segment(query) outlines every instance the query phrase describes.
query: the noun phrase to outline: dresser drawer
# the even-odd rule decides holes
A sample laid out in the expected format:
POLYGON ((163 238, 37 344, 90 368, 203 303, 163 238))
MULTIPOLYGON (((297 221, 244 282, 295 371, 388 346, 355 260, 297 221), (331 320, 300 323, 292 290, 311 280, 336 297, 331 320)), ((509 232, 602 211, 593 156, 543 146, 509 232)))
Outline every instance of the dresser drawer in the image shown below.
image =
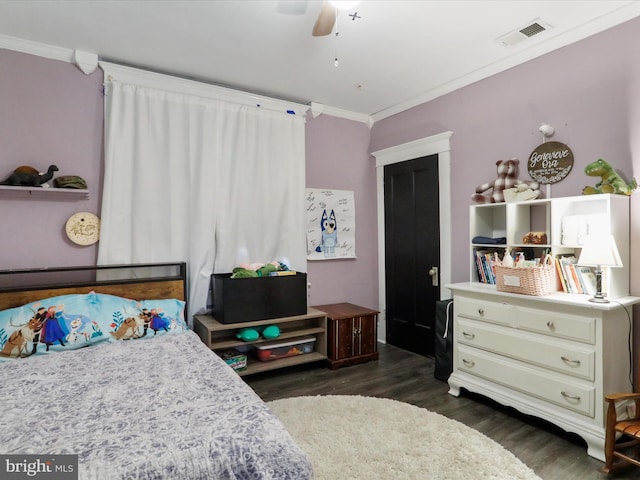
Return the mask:
POLYGON ((596 318, 594 317, 573 315, 568 313, 519 307, 517 316, 518 320, 518 328, 534 332, 578 341, 591 344, 595 344, 596 334, 596 318))
POLYGON ((557 341, 508 328, 492 326, 473 321, 460 319, 455 333, 457 343, 469 345, 535 365, 586 380, 595 381, 595 351, 591 349, 566 342, 557 341))
POLYGON ((485 301, 461 297, 455 299, 455 310, 457 316, 469 318, 502 325, 511 325, 516 316, 516 309, 509 303, 485 301))
POLYGON ((555 375, 508 359, 460 345, 458 349, 458 355, 456 359, 456 368, 474 375, 485 378, 513 389, 544 400, 592 418, 595 416, 595 388, 590 385, 574 382, 559 375, 555 375))

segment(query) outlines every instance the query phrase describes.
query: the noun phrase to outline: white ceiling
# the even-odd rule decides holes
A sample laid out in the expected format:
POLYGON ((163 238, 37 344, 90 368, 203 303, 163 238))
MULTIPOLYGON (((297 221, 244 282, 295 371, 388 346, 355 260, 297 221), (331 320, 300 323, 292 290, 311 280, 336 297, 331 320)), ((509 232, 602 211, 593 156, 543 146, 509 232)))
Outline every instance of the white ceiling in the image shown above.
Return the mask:
POLYGON ((96 53, 102 59, 183 76, 237 89, 306 104, 314 102, 336 109, 383 118, 623 22, 640 15, 640 1, 516 0, 480 1, 431 0, 427 1, 381 0, 363 0, 352 10, 338 13, 338 36, 312 37, 311 32, 321 6, 317 0, 207 0, 196 1, 48 0, 0 0, 0 35, 70 49, 96 53), (549 24, 552 28, 510 47, 502 46, 496 39, 531 24, 535 20, 549 24), (303 6, 304 13, 281 12, 296 6, 303 6), (353 20, 347 15, 356 11, 360 18, 353 20), (333 66, 336 55, 340 66, 333 66))

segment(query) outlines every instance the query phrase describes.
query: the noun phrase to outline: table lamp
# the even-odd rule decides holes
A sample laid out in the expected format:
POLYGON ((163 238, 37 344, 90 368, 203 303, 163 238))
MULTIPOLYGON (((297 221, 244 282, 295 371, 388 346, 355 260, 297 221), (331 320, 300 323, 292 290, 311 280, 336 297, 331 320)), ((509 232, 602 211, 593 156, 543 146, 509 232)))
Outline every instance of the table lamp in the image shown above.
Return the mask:
POLYGON ((606 296, 602 291, 602 267, 622 267, 623 265, 613 236, 609 235, 589 235, 586 239, 583 245, 577 264, 584 266, 591 266, 596 267, 595 276, 596 274, 596 293, 589 301, 597 303, 608 303, 609 301, 606 296))

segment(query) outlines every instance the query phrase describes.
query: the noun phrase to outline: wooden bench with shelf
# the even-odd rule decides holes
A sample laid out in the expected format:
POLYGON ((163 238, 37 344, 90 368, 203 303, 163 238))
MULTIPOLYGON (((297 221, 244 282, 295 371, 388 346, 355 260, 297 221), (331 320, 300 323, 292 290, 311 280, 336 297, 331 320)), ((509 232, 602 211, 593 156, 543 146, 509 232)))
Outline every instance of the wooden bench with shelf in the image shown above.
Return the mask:
POLYGON ((206 345, 214 351, 260 344, 271 340, 259 339, 254 341, 246 342, 236 338, 236 333, 239 329, 277 324, 281 331, 278 340, 283 340, 309 336, 315 336, 314 352, 263 362, 252 357, 251 352, 247 352, 247 370, 237 372, 242 376, 304 363, 326 360, 327 356, 326 336, 327 324, 326 313, 309 307, 307 314, 240 323, 223 324, 210 315, 195 315, 193 324, 194 330, 206 345))

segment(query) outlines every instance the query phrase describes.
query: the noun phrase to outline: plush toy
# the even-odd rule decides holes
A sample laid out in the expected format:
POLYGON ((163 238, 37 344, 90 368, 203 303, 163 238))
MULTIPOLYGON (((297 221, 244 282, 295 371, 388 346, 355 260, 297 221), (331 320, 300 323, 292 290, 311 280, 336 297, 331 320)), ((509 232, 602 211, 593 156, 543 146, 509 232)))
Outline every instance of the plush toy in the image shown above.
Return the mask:
POLYGON ((534 190, 529 184, 522 183, 515 187, 506 189, 503 191, 503 195, 505 202, 510 202, 525 201, 535 199, 540 196, 540 190, 534 190))
POLYGON ((594 186, 587 186, 582 190, 583 195, 606 193, 629 195, 637 188, 637 183, 635 179, 628 183, 624 181, 608 162, 601 158, 585 166, 585 173, 589 176, 596 176, 602 179, 594 186))
POLYGON ((259 339, 261 335, 264 339, 273 339, 279 337, 281 333, 280 328, 276 325, 270 325, 265 327, 260 326, 253 328, 248 327, 240 329, 236 334, 237 338, 246 342, 251 342, 259 339))
POLYGON ((46 182, 52 178, 54 174, 59 168, 55 165, 50 165, 46 173, 41 173, 36 169, 30 166, 19 166, 4 180, 0 184, 0 185, 21 186, 49 186, 46 182))
POLYGON ((236 337, 246 342, 254 341, 258 339, 260 335, 259 334, 256 329, 250 328, 243 328, 236 333, 236 337))
POLYGON ((247 269, 242 267, 235 267, 232 272, 232 274, 230 278, 257 278, 258 276, 257 272, 254 270, 247 269))
POLYGON ((276 261, 266 264, 259 263, 247 264, 242 264, 238 267, 235 267, 232 272, 231 278, 245 278, 266 277, 272 272, 288 270, 287 266, 281 262, 276 261))
POLYGON ((497 170, 497 178, 491 182, 476 187, 476 192, 472 197, 473 201, 479 203, 497 203, 504 202, 504 190, 513 188, 519 185, 526 185, 530 187, 532 191, 528 196, 533 198, 537 198, 541 196, 538 183, 533 181, 523 181, 518 179, 518 170, 519 160, 514 159, 508 160, 499 160, 496 162, 497 170), (484 193, 491 189, 491 193, 484 193))
POLYGON ((66 175, 64 176, 59 176, 54 179, 54 184, 56 188, 82 189, 88 189, 87 183, 82 177, 74 175, 66 175))
POLYGON ((265 327, 263 331, 262 332, 262 336, 266 339, 273 339, 279 337, 281 333, 280 328, 276 325, 270 325, 266 327, 265 327))

